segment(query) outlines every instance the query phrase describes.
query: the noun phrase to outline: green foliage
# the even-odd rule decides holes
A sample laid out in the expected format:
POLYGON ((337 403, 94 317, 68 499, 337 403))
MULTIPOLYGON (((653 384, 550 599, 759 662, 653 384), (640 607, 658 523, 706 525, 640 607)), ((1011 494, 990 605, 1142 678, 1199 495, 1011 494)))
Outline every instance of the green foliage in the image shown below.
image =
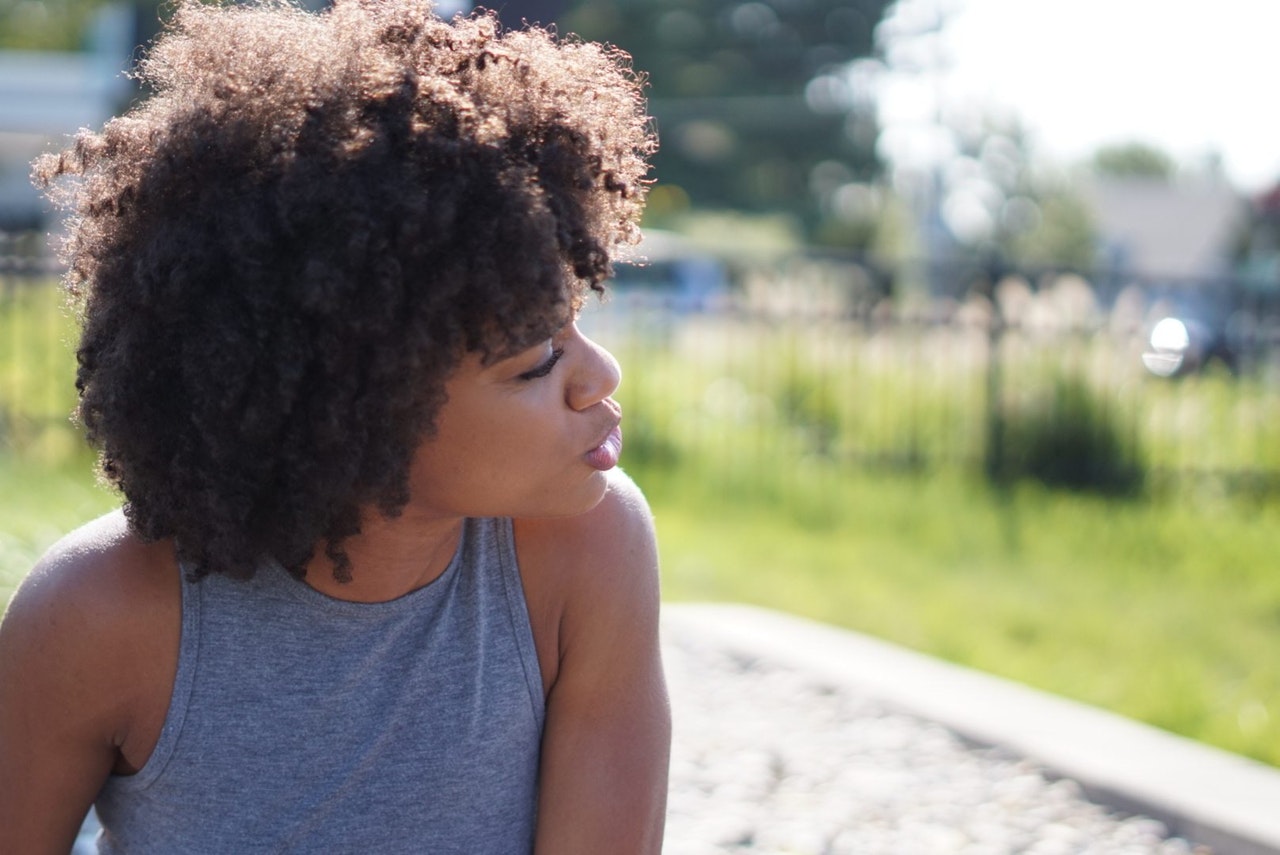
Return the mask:
POLYGON ((681 453, 677 444, 671 440, 667 432, 661 429, 650 417, 643 413, 639 413, 627 418, 625 438, 629 460, 641 465, 653 468, 672 468, 680 462, 681 453))
POLYGON ((0 492, 7 497, 0 521, 0 605, 7 602, 13 588, 30 569, 39 557, 56 539, 74 528, 119 505, 116 495, 95 481, 92 455, 80 443, 68 442, 56 453, 18 455, 0 445, 0 492))
POLYGON ((0 279, 0 447, 10 445, 32 454, 49 453, 56 457, 73 440, 68 420, 75 405, 73 340, 75 333, 73 317, 63 308, 62 292, 52 280, 26 282, 0 279))
POLYGON ((653 74, 653 94, 659 98, 784 95, 797 94, 816 74, 871 54, 874 47, 874 30, 892 0, 820 0, 810 3, 780 2, 739 3, 734 0, 660 0, 651 3, 632 0, 595 0, 571 3, 564 27, 589 39, 606 39, 633 54, 637 67, 653 74))
POLYGON ((0 0, 0 48, 34 50, 76 50, 82 48, 88 23, 97 9, 105 4, 105 0, 46 0, 40 3, 33 0, 0 0))
POLYGON ((1084 271, 1094 269, 1097 258, 1097 227, 1087 203, 1075 192, 1065 186, 1049 185, 1040 188, 1036 194, 1038 215, 1032 228, 1010 236, 1007 246, 1008 256, 1011 262, 1035 265, 1046 265, 1084 271))
POLYGON ((791 365, 782 380, 776 403, 783 418, 803 436, 805 446, 818 455, 829 456, 833 454, 841 427, 841 412, 830 384, 825 382, 823 377, 798 365, 791 365))
MULTIPOLYGON (((623 363, 624 463, 652 500, 660 534, 666 598, 752 602, 825 620, 1111 710, 1280 766, 1280 659, 1257 656, 1280 645, 1280 575, 1273 571, 1280 498, 1274 490, 1236 492, 1213 472, 1280 471, 1280 401, 1273 377, 1195 376, 1176 384, 1143 377, 1132 353, 1102 337, 1005 342, 1004 389, 1012 408, 1042 422, 1030 435, 1048 449, 1081 448, 1121 466, 1129 453, 1164 479, 1137 496, 1114 497, 1083 490, 1049 488, 1033 478, 995 488, 978 474, 986 435, 987 331, 926 325, 878 326, 838 320, 838 287, 813 270, 797 265, 779 268, 773 281, 746 283, 741 315, 680 319, 619 306, 581 319, 587 329, 623 363), (1053 412, 1092 428, 1061 433, 1053 412), (1205 469, 1206 477, 1172 476, 1192 465, 1205 469), (830 311, 812 311, 825 294, 830 311)), ((22 290, 0 315, 0 407, 46 425, 38 440, 0 443, 0 494, 11 497, 0 520, 0 600, 58 535, 119 503, 93 481, 91 458, 62 414, 71 405, 69 326, 54 288, 22 290), (53 388, 63 397, 39 405, 38 391, 53 388)), ((1041 461, 1067 454, 1041 451, 1041 461)))
POLYGON ((988 399, 990 341, 984 329, 911 325, 876 327, 835 317, 844 304, 837 288, 823 296, 819 282, 790 294, 782 288, 813 277, 802 269, 783 269, 777 282, 759 286, 774 291, 743 316, 671 319, 630 310, 626 326, 597 326, 594 312, 584 317, 584 327, 618 355, 627 371, 619 396, 627 413, 645 419, 646 446, 661 443, 663 458, 686 461, 746 454, 765 455, 776 463, 815 455, 837 466, 979 473, 1001 461, 1004 482, 1027 476, 1063 486, 1125 495, 1143 491, 1275 489, 1274 479, 1258 478, 1252 487, 1230 473, 1280 473, 1280 401, 1273 376, 1235 377, 1221 372, 1198 375, 1173 383, 1146 375, 1128 341, 1074 334, 1032 342, 1010 332, 999 357, 1004 453, 994 461, 986 455, 993 425, 988 399), (830 313, 814 316, 787 316, 819 298, 831 300, 830 313))
POLYGON ((875 28, 892 0, 818 0, 814 2, 699 0, 640 2, 633 0, 579 0, 562 20, 563 29, 618 45, 632 55, 636 68, 649 75, 649 103, 663 143, 654 160, 656 180, 679 190, 694 208, 789 212, 814 231, 826 216, 812 187, 816 168, 835 165, 849 182, 879 175, 874 111, 857 101, 838 72, 848 62, 873 54, 875 28))
POLYGON ((1090 270, 1095 266, 1097 230, 1091 208, 1071 182, 1054 173, 1033 168, 1036 159, 1033 143, 1026 130, 1015 121, 989 119, 970 128, 955 129, 959 149, 954 172, 962 177, 958 193, 971 206, 980 206, 990 226, 969 235, 955 235, 962 253, 998 257, 1011 264, 1090 270), (976 177, 986 185, 987 191, 979 196, 963 193, 965 183, 976 177))
POLYGON ((155 0, 0 0, 0 49, 52 51, 77 51, 95 48, 95 18, 105 7, 124 7, 126 16, 132 19, 137 44, 145 44, 158 32, 160 16, 170 10, 155 0))
POLYGON ((1092 159, 1092 169, 1099 175, 1117 178, 1134 178, 1161 181, 1168 181, 1175 175, 1176 165, 1173 159, 1165 152, 1147 143, 1133 141, 1127 143, 1105 146, 1096 151, 1092 159))
POLYGON ((1117 495, 1136 495, 1144 485, 1144 467, 1133 421, 1108 403, 1088 382, 1078 375, 1062 373, 1052 377, 1048 386, 1026 404, 996 413, 1003 422, 988 450, 987 470, 999 484, 1031 477, 1047 486, 1117 495))

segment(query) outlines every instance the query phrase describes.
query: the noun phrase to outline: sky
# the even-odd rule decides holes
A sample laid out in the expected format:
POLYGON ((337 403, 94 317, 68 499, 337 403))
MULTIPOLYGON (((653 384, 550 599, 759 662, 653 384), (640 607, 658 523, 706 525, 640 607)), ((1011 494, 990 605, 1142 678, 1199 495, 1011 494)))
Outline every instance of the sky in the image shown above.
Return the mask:
POLYGON ((1099 145, 1140 140, 1165 150, 1181 164, 1201 163, 1214 152, 1221 156, 1228 177, 1244 191, 1258 191, 1280 180, 1280 113, 1275 88, 1280 79, 1280 0, 1068 0, 902 0, 879 34, 896 48, 888 55, 917 70, 889 73, 879 94, 882 125, 911 125, 933 116, 935 96, 941 94, 947 111, 962 109, 1017 116, 1031 132, 1040 155, 1064 164, 1087 158, 1099 145), (937 36, 909 35, 935 29, 937 36))

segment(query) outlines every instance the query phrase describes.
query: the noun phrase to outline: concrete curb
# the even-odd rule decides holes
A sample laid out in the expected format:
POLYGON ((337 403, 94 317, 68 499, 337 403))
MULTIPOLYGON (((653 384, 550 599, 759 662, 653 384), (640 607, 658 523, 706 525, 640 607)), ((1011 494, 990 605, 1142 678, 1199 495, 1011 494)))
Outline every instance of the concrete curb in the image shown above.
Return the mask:
POLYGON ((950 729, 977 743, 1006 748, 1080 784, 1093 801, 1162 821, 1175 835, 1212 848, 1216 855, 1280 855, 1280 770, 1092 707, 942 661, 842 629, 756 607, 718 604, 665 604, 663 623, 710 638, 738 653, 810 671, 828 680, 950 729))

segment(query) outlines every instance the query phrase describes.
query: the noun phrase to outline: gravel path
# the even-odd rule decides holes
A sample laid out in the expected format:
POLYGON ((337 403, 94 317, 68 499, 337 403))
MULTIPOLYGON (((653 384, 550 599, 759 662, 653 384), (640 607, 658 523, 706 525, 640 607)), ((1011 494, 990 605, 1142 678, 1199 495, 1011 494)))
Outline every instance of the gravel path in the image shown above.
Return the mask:
POLYGON ((675 719, 666 855, 707 855, 744 852, 807 855, 1167 855, 1210 852, 1169 835, 1163 824, 1148 818, 1119 816, 1085 799, 1075 782, 1051 777, 1033 764, 999 750, 972 746, 942 727, 889 709, 799 671, 725 652, 686 630, 664 628, 666 663, 675 719))

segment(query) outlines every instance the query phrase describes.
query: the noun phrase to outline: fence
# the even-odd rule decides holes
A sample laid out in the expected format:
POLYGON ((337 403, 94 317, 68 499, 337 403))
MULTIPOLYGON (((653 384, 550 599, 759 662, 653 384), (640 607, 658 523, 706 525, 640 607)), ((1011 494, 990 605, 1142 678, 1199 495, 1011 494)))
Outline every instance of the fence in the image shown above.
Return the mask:
MULTIPOLYGON (((919 471, 965 468, 1002 479, 1027 474, 1053 482, 1123 491, 1145 484, 1213 484, 1217 489, 1280 492, 1280 364, 1267 305, 1239 300, 1231 284, 1201 283, 1202 289, 1237 300, 1234 337, 1225 361, 1174 379, 1155 376, 1143 363, 1150 323, 1177 296, 1195 292, 1186 284, 1110 281, 1098 287, 1076 276, 1040 272, 1032 276, 950 268, 945 285, 916 291, 902 285, 910 271, 883 271, 843 259, 797 257, 783 262, 741 268, 731 287, 696 304, 662 299, 649 289, 620 289, 606 306, 588 310, 583 327, 619 356, 626 376, 619 397, 626 411, 627 455, 630 465, 659 466, 733 486, 769 472, 813 478, 867 467, 919 471)), ((0 444, 23 454, 52 432, 67 432, 73 400, 72 329, 48 266, 10 259, 0 262, 0 444)))
POLYGON ((671 312, 669 304, 644 292, 619 294, 614 306, 584 319, 598 338, 622 356, 630 452, 734 482, 752 470, 796 471, 811 479, 846 469, 873 467, 924 471, 964 467, 999 479, 1028 475, 1057 484, 1125 492, 1147 485, 1212 485, 1215 489, 1280 492, 1280 378, 1272 301, 1247 298, 1240 284, 1111 278, 1100 287, 1077 276, 1038 270, 1030 275, 957 266, 941 270, 880 272, 845 260, 794 258, 779 264, 745 270, 733 290, 700 311, 671 312), (1186 376, 1157 377, 1144 362, 1152 320, 1205 302, 1229 307, 1214 323, 1221 336, 1190 343, 1186 376), (911 278, 929 284, 917 290, 885 286, 911 278))
POLYGON ((38 242, 33 235, 12 236, 0 233, 0 451, 7 449, 30 454, 53 436, 63 440, 70 429, 69 415, 74 404, 74 324, 57 286, 58 270, 36 247, 38 242))

